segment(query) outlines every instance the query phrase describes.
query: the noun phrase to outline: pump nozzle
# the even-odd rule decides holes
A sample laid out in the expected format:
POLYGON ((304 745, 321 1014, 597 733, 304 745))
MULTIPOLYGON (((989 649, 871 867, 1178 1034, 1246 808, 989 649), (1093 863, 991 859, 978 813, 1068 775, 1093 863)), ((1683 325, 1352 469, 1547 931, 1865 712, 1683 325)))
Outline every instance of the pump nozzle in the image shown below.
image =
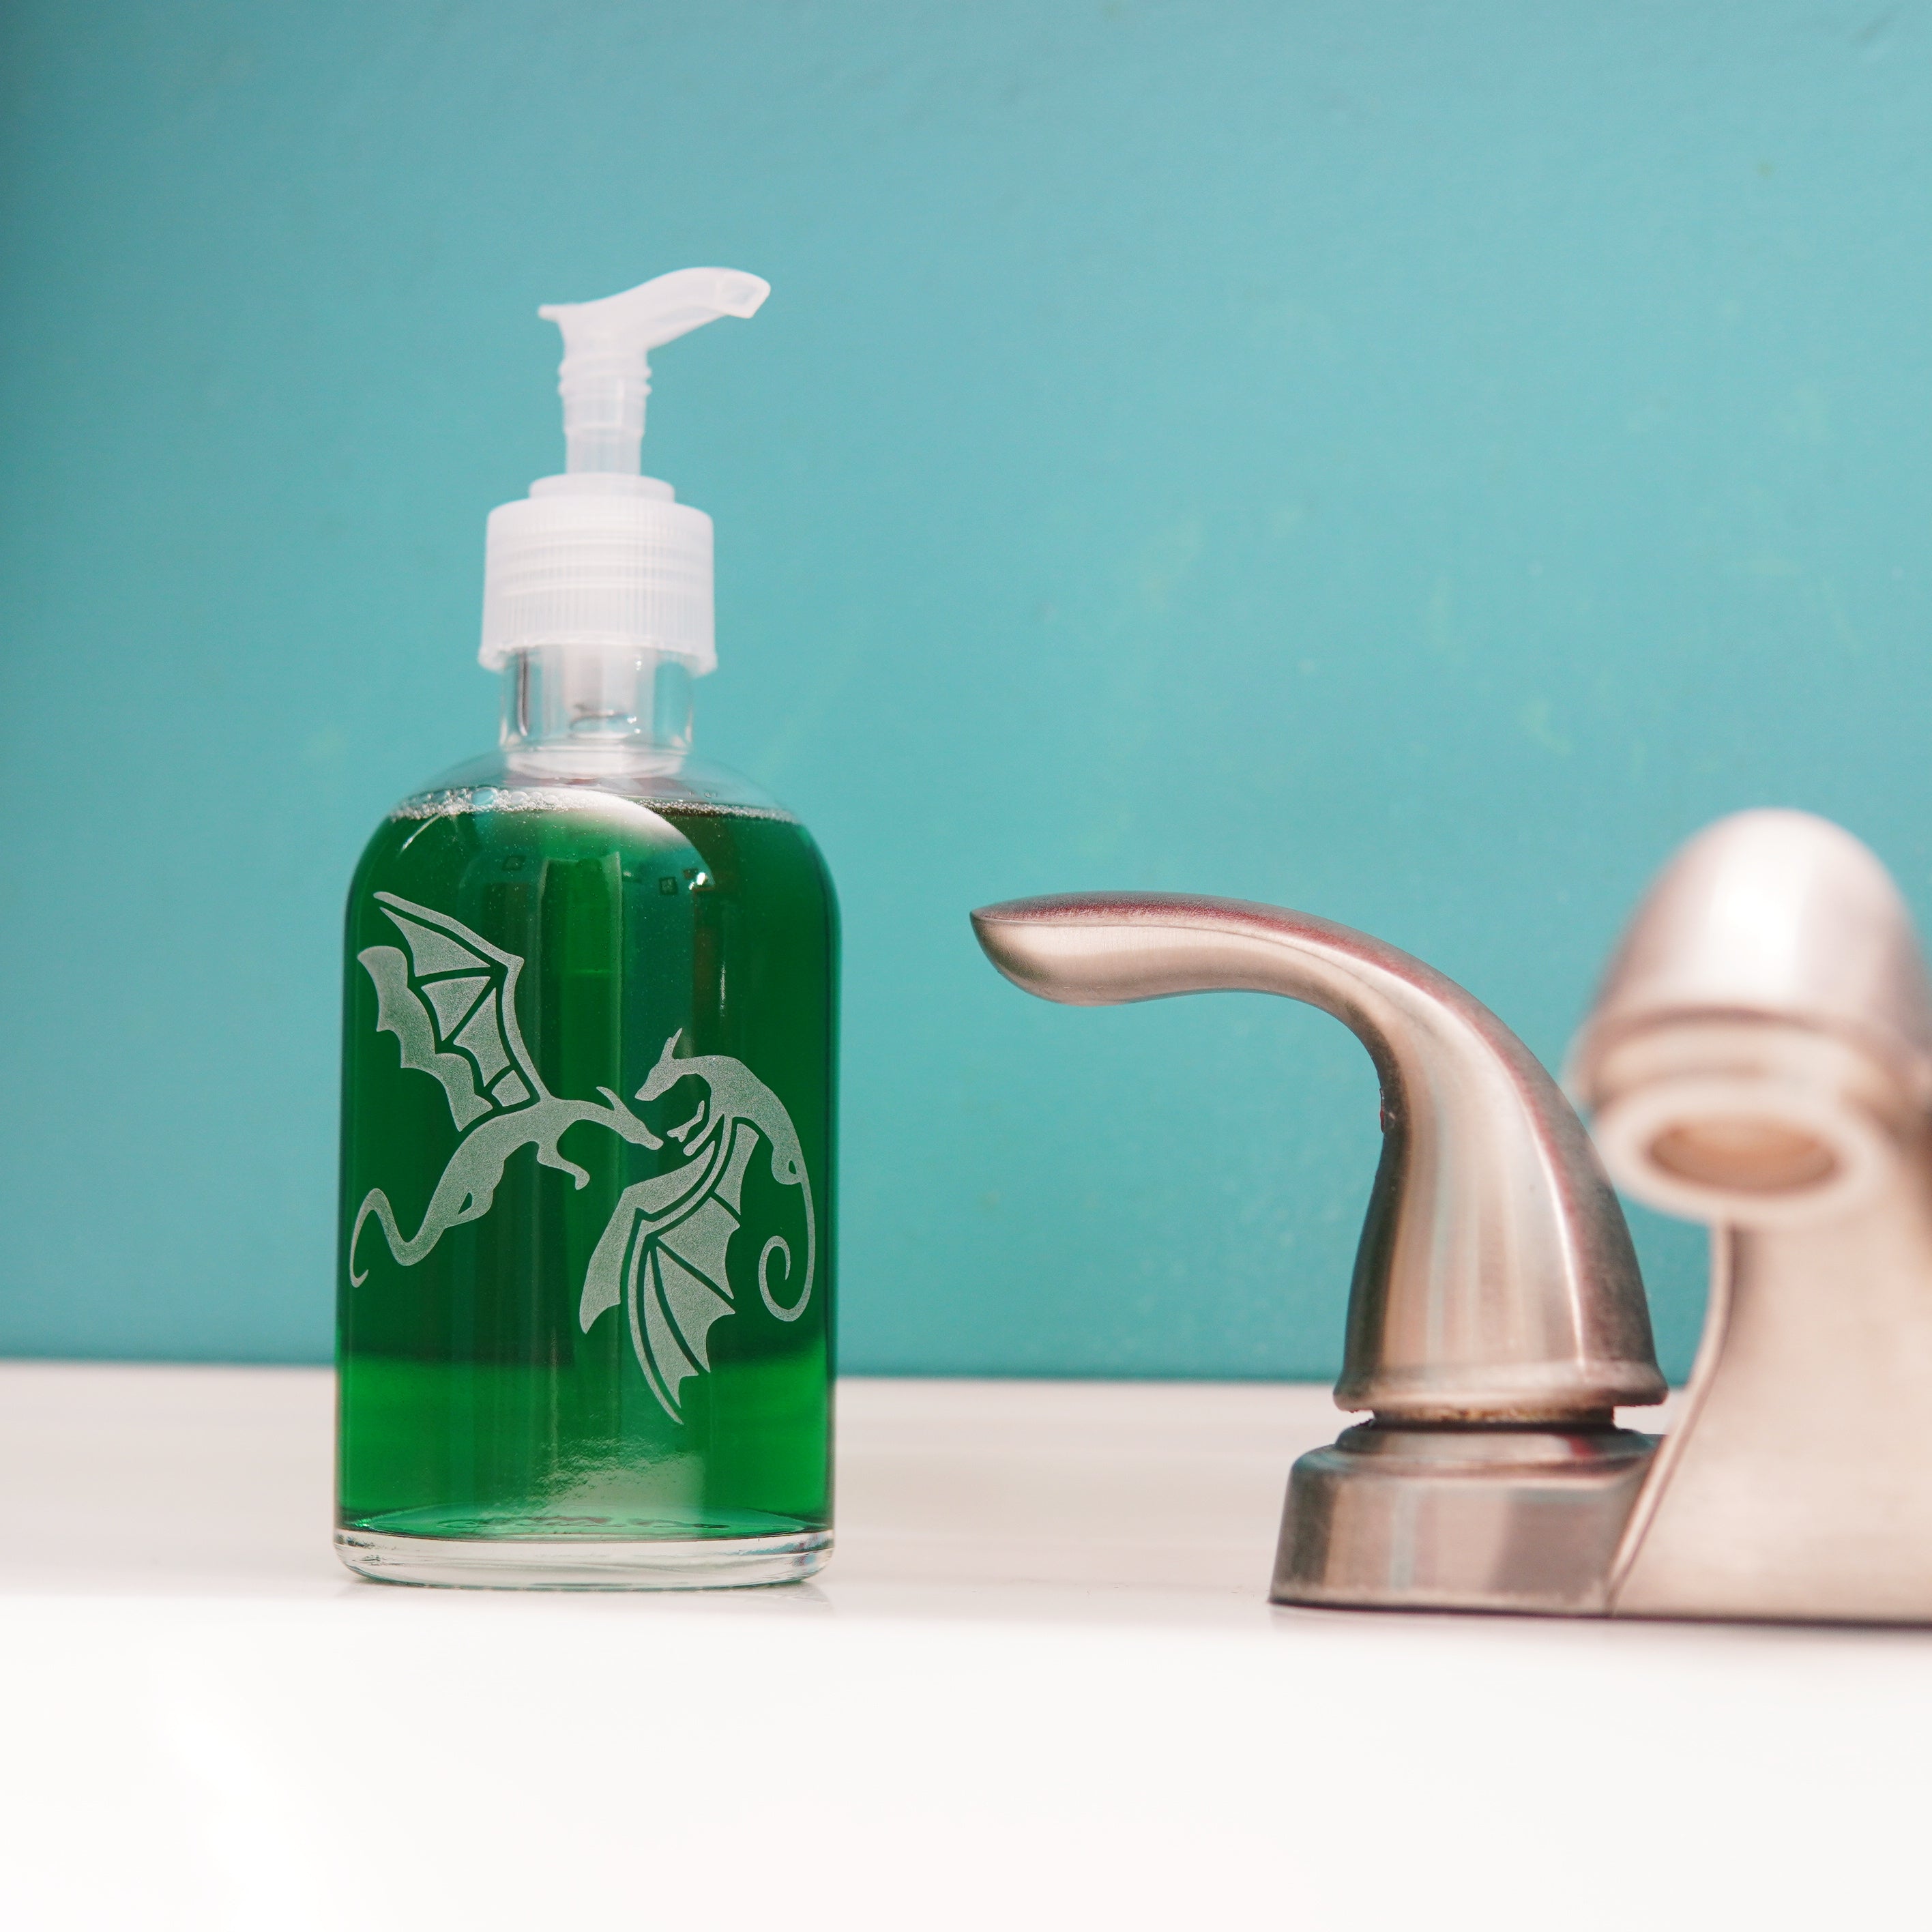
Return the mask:
POLYGON ((563 400, 568 473, 639 474, 649 380, 648 352, 706 323, 727 316, 748 319, 770 294, 769 284, 754 274, 722 268, 694 268, 668 273, 616 296, 586 303, 544 305, 538 314, 560 326, 566 345, 558 389, 563 400))
POLYGON ((619 295, 587 303, 543 306, 538 313, 562 329, 566 347, 560 378, 567 444, 567 473, 537 479, 526 499, 499 506, 488 519, 482 662, 497 669, 517 652, 540 648, 620 650, 681 658, 699 674, 714 668, 712 523, 704 512, 676 502, 670 484, 639 473, 651 350, 722 316, 752 316, 770 291, 760 277, 734 271, 698 267, 666 274, 619 295))

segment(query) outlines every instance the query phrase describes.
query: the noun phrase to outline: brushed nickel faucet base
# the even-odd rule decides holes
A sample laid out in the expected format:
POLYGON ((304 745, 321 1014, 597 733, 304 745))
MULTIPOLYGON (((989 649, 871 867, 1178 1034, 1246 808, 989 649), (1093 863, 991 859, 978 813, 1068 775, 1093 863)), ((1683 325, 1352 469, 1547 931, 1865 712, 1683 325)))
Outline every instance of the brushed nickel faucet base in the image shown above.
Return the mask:
POLYGON ((1658 1438, 1614 1427, 1424 1428, 1367 1424, 1346 1429, 1334 1444, 1300 1457, 1292 1472, 1270 1598, 1278 1603, 1313 1606, 1582 1615, 1603 1613, 1614 1558, 1657 1446, 1658 1438))

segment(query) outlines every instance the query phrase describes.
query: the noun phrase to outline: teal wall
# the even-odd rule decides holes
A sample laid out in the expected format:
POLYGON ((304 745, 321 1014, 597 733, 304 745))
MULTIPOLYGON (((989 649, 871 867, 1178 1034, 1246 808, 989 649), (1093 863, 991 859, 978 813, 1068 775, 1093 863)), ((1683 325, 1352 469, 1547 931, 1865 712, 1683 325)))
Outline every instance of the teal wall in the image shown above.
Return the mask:
MULTIPOLYGON (((484 514, 556 464, 554 333, 532 311, 694 262, 754 269, 776 291, 755 322, 712 328, 659 357, 649 466, 718 518, 721 670, 703 691, 705 747, 786 797, 820 833, 848 914, 843 1356, 857 1370, 1249 1376, 1329 1372, 1377 1132, 1368 1063, 1321 1015, 1247 997, 1098 1012, 1048 1008, 998 981, 968 940, 970 905, 1029 892, 1102 886, 1196 890, 1288 903, 1366 927, 1459 976, 1555 1060, 1632 897, 1671 845, 1714 814, 1764 802, 1822 809, 1866 836, 1932 912, 1924 747, 1932 687, 1932 22, 1924 5, 1809 0, 326 0, 10 1, 0 29, 0 559, 6 695, 0 1348, 30 1353, 309 1360, 329 1346, 338 901, 358 848, 390 800, 490 738, 495 693, 474 662, 484 514)), ((1640 1232, 1672 1366, 1686 1364, 1700 1296, 1698 1240, 1648 1220, 1640 1232)))

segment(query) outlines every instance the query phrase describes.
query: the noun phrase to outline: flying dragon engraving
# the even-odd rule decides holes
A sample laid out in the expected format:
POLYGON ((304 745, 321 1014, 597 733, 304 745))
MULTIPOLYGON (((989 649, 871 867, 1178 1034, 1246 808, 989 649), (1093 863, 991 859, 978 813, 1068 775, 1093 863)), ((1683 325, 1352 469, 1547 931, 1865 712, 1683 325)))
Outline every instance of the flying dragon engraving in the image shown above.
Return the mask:
MULTIPOLYGON (((760 1298, 772 1317, 789 1322, 803 1315, 812 1294, 816 1259, 813 1195, 798 1136, 783 1103, 740 1061, 723 1055, 677 1055, 681 1032, 671 1034, 636 1099, 648 1103, 689 1077, 704 1082, 707 1095, 690 1118, 668 1132, 685 1157, 681 1166, 624 1189, 589 1262, 578 1311, 583 1330, 620 1304, 626 1307, 633 1350, 653 1395, 674 1420, 682 1420, 681 1384, 708 1370, 710 1328, 736 1308, 726 1252, 740 1224, 742 1182, 761 1139, 770 1147, 772 1178, 801 1190, 806 1231, 802 1264, 780 1235, 766 1240, 756 1266, 760 1298)), ((357 956, 376 989, 378 1030, 397 1037, 403 1069, 425 1073, 442 1085, 459 1138, 414 1234, 404 1235, 385 1192, 372 1188, 359 1207, 347 1245, 351 1283, 367 1280, 356 1258, 364 1223, 374 1219, 400 1266, 420 1263, 450 1228, 486 1215, 511 1156, 530 1145, 539 1163, 570 1174, 580 1190, 590 1175, 559 1148, 566 1131, 586 1122, 608 1128, 633 1144, 655 1150, 665 1142, 607 1087, 597 1102, 554 1096, 546 1088, 520 1034, 514 993, 524 963, 448 916, 380 890, 374 896, 406 946, 373 945, 357 956)))

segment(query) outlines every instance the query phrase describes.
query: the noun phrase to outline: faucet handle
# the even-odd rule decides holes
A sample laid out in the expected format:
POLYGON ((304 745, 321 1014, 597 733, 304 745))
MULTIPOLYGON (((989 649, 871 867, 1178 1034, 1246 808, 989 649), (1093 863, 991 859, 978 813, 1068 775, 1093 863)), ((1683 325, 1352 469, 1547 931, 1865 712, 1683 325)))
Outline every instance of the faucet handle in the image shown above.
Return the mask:
POLYGON ((998 970, 1027 992, 1066 1004, 1109 1004, 1219 989, 1272 992, 1321 1007, 1351 1028, 1381 1076, 1383 1146, 1354 1271, 1337 1406, 1376 1418, 1296 1466, 1286 1514, 1275 1594, 1282 1600, 1512 1609, 1592 1607, 1651 1445, 1611 1426, 1612 1408, 1663 1399, 1641 1280, 1623 1216, 1581 1124, 1552 1080, 1517 1037, 1467 991, 1420 962, 1361 932, 1298 912, 1226 899, 1136 893, 1076 895, 1006 902, 972 915, 978 941, 998 970))
POLYGON ((994 904, 972 915, 978 941, 998 970, 1027 992, 1067 1004, 1108 1004, 1216 990, 1270 992, 1321 1007, 1348 1025, 1367 1048, 1381 1077, 1383 1148, 1354 1276, 1338 1405, 1419 1421, 1547 1421, 1604 1416, 1612 1406, 1662 1400, 1640 1278, 1624 1222, 1580 1122, 1551 1078, 1514 1034, 1463 988, 1418 960, 1361 932, 1300 913, 1234 900, 1132 892, 1070 895, 994 904))

